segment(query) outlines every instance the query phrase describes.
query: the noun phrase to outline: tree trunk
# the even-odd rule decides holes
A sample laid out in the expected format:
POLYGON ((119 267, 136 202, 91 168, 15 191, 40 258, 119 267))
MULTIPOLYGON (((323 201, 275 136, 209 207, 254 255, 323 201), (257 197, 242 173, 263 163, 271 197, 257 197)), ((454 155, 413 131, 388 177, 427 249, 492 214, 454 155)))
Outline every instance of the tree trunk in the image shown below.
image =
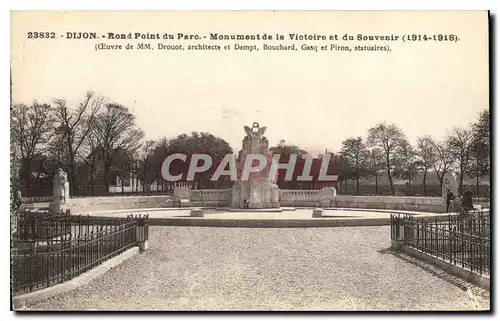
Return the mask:
POLYGON ((426 183, 427 169, 425 169, 423 175, 423 192, 424 196, 427 196, 427 188, 426 183))
POLYGON ((462 196, 463 194, 463 184, 464 172, 462 169, 460 172, 460 178, 459 191, 459 195, 462 196))
POLYGON ((105 194, 108 195, 109 195, 109 191, 110 181, 109 183, 110 175, 110 165, 106 160, 104 163, 104 176, 105 194))
POLYGON ((356 191, 358 195, 359 193, 359 176, 356 176, 356 191))
POLYGON ((75 154, 74 156, 71 152, 70 154, 69 165, 69 173, 70 179, 69 177, 70 185, 70 196, 75 196, 75 191, 77 182, 76 178, 75 161, 75 154))
POLYGON ((375 178, 375 185, 376 189, 375 193, 378 194, 378 176, 376 173, 375 178))
POLYGON ((388 178, 390 187, 390 191, 393 196, 394 194, 394 189, 391 175, 390 168, 388 165, 387 170, 388 178))
POLYGON ((441 196, 443 197, 445 195, 442 195, 443 184, 444 178, 444 174, 440 176, 438 174, 438 178, 440 185, 441 196))
POLYGON ((121 183, 121 191, 123 195, 124 193, 124 183, 123 179, 121 175, 119 175, 121 183))
POLYGON ((93 161, 90 165, 90 177, 89 181, 90 185, 90 196, 93 196, 94 194, 94 163, 93 161))
POLYGON ((394 189, 391 175, 390 166, 390 155, 388 149, 386 152, 386 166, 388 177, 390 187, 390 191, 393 196, 394 194, 394 189))
POLYGON ((477 175, 476 178, 476 193, 478 201, 479 201, 479 175, 477 175))

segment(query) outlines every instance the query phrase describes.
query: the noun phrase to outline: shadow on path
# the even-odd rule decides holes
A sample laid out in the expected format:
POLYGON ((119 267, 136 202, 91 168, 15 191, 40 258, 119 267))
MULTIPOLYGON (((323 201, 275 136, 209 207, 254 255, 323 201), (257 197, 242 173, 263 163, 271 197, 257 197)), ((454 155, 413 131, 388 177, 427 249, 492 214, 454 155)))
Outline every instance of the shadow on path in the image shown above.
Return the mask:
POLYGON ((406 254, 393 249, 389 247, 389 248, 377 251, 382 254, 389 254, 395 256, 395 257, 413 265, 441 279, 459 288, 464 291, 466 291, 469 289, 470 285, 467 281, 450 274, 436 266, 432 264, 425 262, 406 254))

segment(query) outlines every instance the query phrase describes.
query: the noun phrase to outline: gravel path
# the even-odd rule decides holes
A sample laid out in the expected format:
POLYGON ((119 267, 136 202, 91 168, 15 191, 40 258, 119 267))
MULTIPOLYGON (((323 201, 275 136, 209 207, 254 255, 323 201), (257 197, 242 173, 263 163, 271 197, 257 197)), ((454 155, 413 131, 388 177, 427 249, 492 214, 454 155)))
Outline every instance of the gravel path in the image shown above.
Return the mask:
POLYGON ((27 309, 74 310, 136 310, 140 309, 153 310, 455 310, 488 309, 488 294, 431 267, 388 250, 390 246, 390 227, 364 227, 255 229, 192 227, 150 227, 150 249, 118 266, 90 283, 71 292, 38 302, 27 309))

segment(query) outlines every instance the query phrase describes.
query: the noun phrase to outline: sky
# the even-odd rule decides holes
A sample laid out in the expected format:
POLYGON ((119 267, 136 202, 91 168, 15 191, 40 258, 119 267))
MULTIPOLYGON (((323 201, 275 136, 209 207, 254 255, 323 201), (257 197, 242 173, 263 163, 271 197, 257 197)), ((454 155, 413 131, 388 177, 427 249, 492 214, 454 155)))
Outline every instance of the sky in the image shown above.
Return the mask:
MULTIPOLYGON (((367 129, 383 121, 399 126, 413 144, 421 135, 430 135, 441 140, 453 126, 463 127, 476 120, 480 111, 489 108, 487 12, 313 12, 305 13, 283 12, 172 13, 104 12, 12 13, 11 56, 13 103, 50 102, 55 98, 64 98, 74 105, 89 90, 105 96, 110 100, 131 108, 148 139, 173 136, 194 131, 207 131, 226 140, 237 151, 245 134, 243 126, 251 126, 255 121, 267 127, 266 136, 272 146, 282 139, 314 153, 340 150, 343 139, 359 136, 366 137, 367 129), (295 44, 299 49, 302 44, 315 45, 390 45, 392 52, 278 51, 211 51, 121 50, 95 51, 95 44, 100 43, 125 45, 129 40, 74 40, 58 37, 69 31, 86 31, 100 34, 137 32, 208 35, 212 32, 259 34, 293 33, 353 35, 454 34, 459 36, 459 42, 403 42, 281 41, 285 45, 295 44), (26 34, 35 30, 56 32, 57 39, 27 39, 26 34)), ((159 41, 165 44, 235 44, 229 41, 195 40, 191 41, 143 40, 156 46, 159 41)), ((247 44, 278 43, 269 41, 243 43, 247 44)))

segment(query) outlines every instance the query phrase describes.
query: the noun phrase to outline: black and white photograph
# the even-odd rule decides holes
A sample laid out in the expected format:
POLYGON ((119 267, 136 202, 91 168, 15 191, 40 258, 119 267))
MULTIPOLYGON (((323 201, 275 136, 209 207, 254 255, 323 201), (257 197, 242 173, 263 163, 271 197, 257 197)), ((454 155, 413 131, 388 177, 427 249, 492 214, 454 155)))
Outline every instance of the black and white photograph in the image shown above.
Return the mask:
POLYGON ((490 299, 492 266, 491 219, 490 11, 70 11, 10 11, 10 249, 11 311, 340 311, 354 312, 491 311, 490 299))

